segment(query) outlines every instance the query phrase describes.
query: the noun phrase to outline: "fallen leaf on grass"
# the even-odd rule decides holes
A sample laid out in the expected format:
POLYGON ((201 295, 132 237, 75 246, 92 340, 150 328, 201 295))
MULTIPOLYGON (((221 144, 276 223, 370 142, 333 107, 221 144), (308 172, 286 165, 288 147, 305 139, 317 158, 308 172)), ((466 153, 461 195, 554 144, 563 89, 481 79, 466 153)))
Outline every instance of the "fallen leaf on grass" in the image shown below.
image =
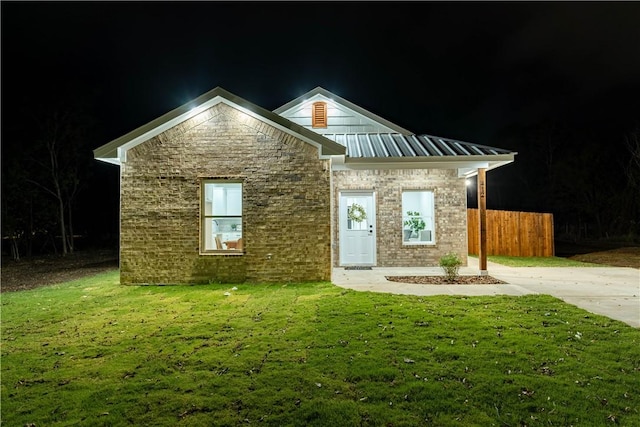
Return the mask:
POLYGON ((526 389, 528 388, 523 388, 520 394, 524 396, 532 397, 535 393, 535 391, 531 390, 526 389))

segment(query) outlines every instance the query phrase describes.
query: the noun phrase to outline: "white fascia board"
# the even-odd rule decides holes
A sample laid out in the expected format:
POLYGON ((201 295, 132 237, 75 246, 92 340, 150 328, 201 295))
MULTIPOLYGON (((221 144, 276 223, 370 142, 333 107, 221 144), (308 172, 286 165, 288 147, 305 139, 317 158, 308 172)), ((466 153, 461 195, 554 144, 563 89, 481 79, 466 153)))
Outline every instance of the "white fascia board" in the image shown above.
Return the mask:
POLYGON ((111 164, 113 164, 119 166, 121 165, 119 158, 113 158, 97 157, 96 160, 111 164))
POLYGON ((403 134, 401 131, 407 131, 381 117, 367 111, 359 107, 359 110, 366 111, 367 115, 349 106, 332 99, 319 94, 317 94, 308 101, 313 102, 320 100, 327 102, 327 103, 336 105, 335 109, 340 107, 349 111, 357 118, 365 122, 372 122, 379 126, 386 128, 390 134, 396 133, 403 134))
POLYGON ((345 167, 345 155, 334 155, 330 157, 331 170, 344 170, 349 169, 345 167))
POLYGON ((513 162, 513 155, 509 154, 508 155, 490 156, 459 156, 407 157, 393 158, 389 157, 371 158, 346 158, 344 162, 344 166, 349 169, 428 169, 432 168, 437 169, 473 169, 484 168, 491 169, 509 163, 513 162))
POLYGON ((292 106, 286 110, 278 113, 280 116, 286 117, 290 112, 298 110, 306 104, 311 103, 318 101, 322 101, 326 102, 331 100, 324 96, 320 94, 316 94, 304 100, 298 104, 292 106))
POLYGON ((353 112, 356 116, 364 119, 367 121, 372 121, 389 129, 389 133, 397 133, 405 135, 413 134, 408 130, 403 128, 349 101, 322 88, 319 87, 300 97, 272 111, 284 117, 292 111, 298 109, 305 104, 318 101, 322 101, 343 107, 353 112), (308 98, 302 98, 306 95, 311 94, 308 98))
POLYGON ((461 167, 487 167, 489 166, 488 162, 484 162, 464 163, 464 164, 449 162, 409 162, 403 161, 355 162, 346 160, 347 161, 338 167, 341 168, 335 170, 345 170, 392 169, 458 169, 461 167))
MULTIPOLYGON (((458 177, 470 178, 476 176, 478 173, 478 167, 473 168, 458 168, 458 177)), ((499 167, 504 166, 513 162, 513 160, 508 161, 490 162, 485 168, 488 171, 495 169, 499 167)))
POLYGON ((227 99, 221 96, 217 96, 176 117, 145 133, 118 147, 118 155, 117 160, 111 163, 119 164, 126 161, 126 154, 128 150, 166 131, 183 122, 192 118, 210 108, 220 103, 223 103, 248 115, 258 120, 266 122, 281 131, 296 137, 310 144, 316 148, 320 159, 328 159, 330 156, 322 154, 322 145, 315 141, 295 132, 288 128, 270 120, 261 115, 254 112, 227 99))
POLYGON ((126 162, 126 154, 128 150, 154 137, 199 114, 217 104, 226 100, 220 96, 217 96, 170 120, 163 123, 147 132, 140 135, 128 142, 118 147, 118 159, 122 162, 126 162))

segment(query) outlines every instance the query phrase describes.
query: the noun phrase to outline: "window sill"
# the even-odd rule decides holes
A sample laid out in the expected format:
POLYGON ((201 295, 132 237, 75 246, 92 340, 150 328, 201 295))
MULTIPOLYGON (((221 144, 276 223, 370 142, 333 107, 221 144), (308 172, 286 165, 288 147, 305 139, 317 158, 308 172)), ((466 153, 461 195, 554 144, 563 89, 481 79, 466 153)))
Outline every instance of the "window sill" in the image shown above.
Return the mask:
POLYGON ((412 242, 403 241, 402 244, 402 246, 412 247, 415 246, 436 246, 436 243, 434 242, 422 242, 418 241, 412 242))
POLYGON ((230 249, 232 250, 226 250, 204 251, 200 251, 199 255, 204 256, 239 256, 244 255, 244 251, 240 250, 236 250, 230 249))

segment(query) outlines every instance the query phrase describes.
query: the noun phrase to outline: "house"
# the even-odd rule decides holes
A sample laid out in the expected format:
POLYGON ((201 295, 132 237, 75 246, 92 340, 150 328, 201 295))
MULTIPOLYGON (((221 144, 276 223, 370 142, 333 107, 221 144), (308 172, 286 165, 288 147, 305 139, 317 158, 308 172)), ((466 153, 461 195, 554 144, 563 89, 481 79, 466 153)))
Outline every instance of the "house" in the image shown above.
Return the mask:
POLYGON ((317 88, 270 112, 219 87, 129 133, 94 150, 94 158, 120 166, 120 272, 122 284, 330 281, 332 268, 343 266, 411 267, 437 265, 441 255, 454 250, 466 265, 467 241, 465 178, 513 162, 516 152, 428 135, 417 135, 322 88, 317 88))

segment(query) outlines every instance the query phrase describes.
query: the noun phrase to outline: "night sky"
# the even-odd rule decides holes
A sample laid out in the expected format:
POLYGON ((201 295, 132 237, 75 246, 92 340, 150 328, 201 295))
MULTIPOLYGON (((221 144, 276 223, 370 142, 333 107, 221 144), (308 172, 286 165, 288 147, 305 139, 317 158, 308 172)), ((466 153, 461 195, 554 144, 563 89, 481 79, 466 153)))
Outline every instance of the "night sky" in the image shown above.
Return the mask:
MULTIPOLYGON (((24 144, 29 144, 27 110, 70 93, 81 96, 96 124, 91 150, 106 143, 217 86, 271 111, 318 85, 409 130, 520 151, 518 147, 504 146, 509 128, 559 120, 576 128, 592 128, 599 135, 617 135, 610 140, 603 140, 603 149, 609 149, 640 115, 640 2, 623 2, 195 2, 1 2, 2 23, 2 130, 3 162, 24 144)), ((117 166, 94 164, 93 191, 117 194, 117 166)), ((108 197, 104 209, 117 213, 117 198, 108 197)), ((515 168, 527 159, 516 156, 515 168)))

